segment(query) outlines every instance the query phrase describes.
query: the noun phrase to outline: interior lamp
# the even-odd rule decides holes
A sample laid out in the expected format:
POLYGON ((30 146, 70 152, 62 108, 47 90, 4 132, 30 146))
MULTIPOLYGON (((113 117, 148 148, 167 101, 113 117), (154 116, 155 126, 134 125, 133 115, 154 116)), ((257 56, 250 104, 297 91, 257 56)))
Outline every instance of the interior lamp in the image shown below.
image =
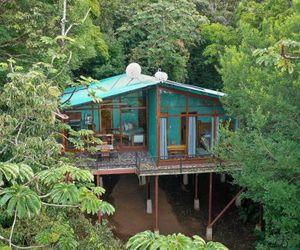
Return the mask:
POLYGON ((168 79, 168 74, 164 72, 160 71, 160 69, 155 73, 154 77, 155 75, 155 79, 156 77, 160 82, 164 82, 165 81, 168 79))
POLYGON ((139 75, 140 77, 141 71, 141 66, 137 63, 130 63, 126 68, 126 75, 131 78, 138 78, 139 75))

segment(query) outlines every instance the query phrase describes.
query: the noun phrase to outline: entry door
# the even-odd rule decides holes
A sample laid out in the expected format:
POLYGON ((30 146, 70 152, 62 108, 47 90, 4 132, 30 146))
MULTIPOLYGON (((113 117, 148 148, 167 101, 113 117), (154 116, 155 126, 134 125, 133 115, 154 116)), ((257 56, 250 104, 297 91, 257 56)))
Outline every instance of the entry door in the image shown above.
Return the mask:
POLYGON ((112 111, 110 110, 101 110, 101 133, 111 133, 113 128, 112 125, 112 111))
POLYGON ((181 138, 181 145, 186 145, 186 141, 187 129, 187 121, 186 116, 182 116, 181 119, 181 126, 180 130, 181 138))

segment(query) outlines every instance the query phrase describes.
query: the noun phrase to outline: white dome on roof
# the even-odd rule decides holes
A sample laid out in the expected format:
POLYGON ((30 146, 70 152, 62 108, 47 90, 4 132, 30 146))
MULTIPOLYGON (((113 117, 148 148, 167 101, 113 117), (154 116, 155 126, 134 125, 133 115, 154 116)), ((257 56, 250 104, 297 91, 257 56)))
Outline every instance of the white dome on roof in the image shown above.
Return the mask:
POLYGON ((163 82, 167 80, 168 78, 168 74, 159 70, 155 73, 155 79, 156 77, 159 81, 163 82))
POLYGON ((126 75, 131 78, 136 78, 140 76, 141 74, 141 66, 137 63, 130 63, 126 68, 126 75))

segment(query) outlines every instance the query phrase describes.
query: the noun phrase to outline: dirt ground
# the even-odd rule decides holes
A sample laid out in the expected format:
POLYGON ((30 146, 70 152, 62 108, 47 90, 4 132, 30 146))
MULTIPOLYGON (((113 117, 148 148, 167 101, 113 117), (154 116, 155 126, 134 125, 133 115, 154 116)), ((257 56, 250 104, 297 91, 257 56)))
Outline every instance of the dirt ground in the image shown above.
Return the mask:
MULTIPOLYGON (((205 231, 207 223, 207 190, 208 184, 206 176, 202 175, 199 179, 200 211, 193 210, 193 176, 190 176, 190 184, 182 189, 182 176, 172 177, 160 177, 159 184, 159 228, 161 234, 182 233, 190 236, 198 234, 205 239, 205 231)), ((149 215, 146 211, 147 185, 139 186, 138 179, 135 175, 121 175, 123 176, 114 177, 109 180, 104 180, 104 186, 107 190, 108 194, 105 199, 112 203, 116 209, 115 214, 109 218, 109 222, 115 229, 116 235, 122 239, 126 240, 131 236, 141 231, 154 229, 154 213, 149 215)), ((233 208, 228 210, 222 219, 213 227, 213 240, 223 242, 231 250, 247 250, 254 249, 253 244, 254 240, 253 233, 254 223, 242 223, 239 219, 237 209, 233 208)), ((220 185, 215 176, 214 180, 213 213, 214 217, 224 206, 228 200, 228 185, 220 185)), ((155 186, 151 182, 151 192, 152 200, 154 197, 153 190, 155 186)))

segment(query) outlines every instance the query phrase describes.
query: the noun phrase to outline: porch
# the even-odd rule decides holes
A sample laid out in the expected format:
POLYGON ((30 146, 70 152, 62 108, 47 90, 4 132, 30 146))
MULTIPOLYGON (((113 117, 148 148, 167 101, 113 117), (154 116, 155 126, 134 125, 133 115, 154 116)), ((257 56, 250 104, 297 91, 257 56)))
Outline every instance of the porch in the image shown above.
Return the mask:
POLYGON ((123 174, 136 174, 140 176, 169 175, 188 174, 205 173, 218 172, 217 166, 221 163, 211 156, 195 155, 172 155, 162 158, 151 156, 148 151, 127 151, 125 152, 115 152, 108 157, 97 157, 82 153, 76 155, 76 162, 79 167, 92 169, 93 173, 96 175, 123 174))

